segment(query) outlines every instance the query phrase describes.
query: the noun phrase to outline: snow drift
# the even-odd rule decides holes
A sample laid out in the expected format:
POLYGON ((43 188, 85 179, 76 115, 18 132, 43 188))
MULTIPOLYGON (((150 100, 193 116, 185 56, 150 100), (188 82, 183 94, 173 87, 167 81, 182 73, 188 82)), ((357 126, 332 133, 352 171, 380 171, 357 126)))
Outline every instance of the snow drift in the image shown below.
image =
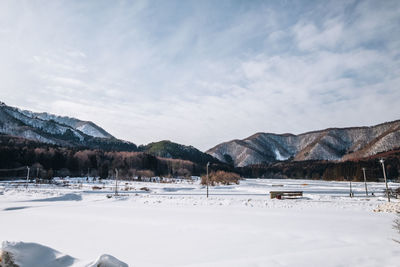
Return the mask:
POLYGON ((114 257, 109 255, 102 255, 94 262, 87 264, 79 260, 68 255, 66 255, 49 247, 35 243, 15 242, 4 241, 2 247, 0 261, 0 267, 65 267, 69 266, 74 267, 100 267, 129 267, 126 263, 120 261, 114 257))

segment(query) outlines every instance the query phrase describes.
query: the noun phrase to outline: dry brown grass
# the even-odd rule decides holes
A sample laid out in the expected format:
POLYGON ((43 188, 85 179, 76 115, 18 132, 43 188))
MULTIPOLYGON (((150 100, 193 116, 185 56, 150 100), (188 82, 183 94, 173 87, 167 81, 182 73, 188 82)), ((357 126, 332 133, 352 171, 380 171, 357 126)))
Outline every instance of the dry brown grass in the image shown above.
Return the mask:
MULTIPOLYGON (((237 173, 221 171, 216 171, 218 172, 211 172, 209 175, 209 185, 213 186, 219 184, 227 185, 234 184, 239 184, 240 177, 237 173)), ((207 177, 208 176, 204 175, 201 178, 201 182, 202 186, 207 184, 207 177)))

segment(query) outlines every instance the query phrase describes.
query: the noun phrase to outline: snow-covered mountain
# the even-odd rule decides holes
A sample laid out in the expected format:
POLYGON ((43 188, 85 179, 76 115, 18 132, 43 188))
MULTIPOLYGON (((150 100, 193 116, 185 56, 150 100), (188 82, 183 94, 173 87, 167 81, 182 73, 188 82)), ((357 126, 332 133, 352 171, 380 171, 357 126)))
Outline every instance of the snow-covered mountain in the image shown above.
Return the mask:
POLYGON ((267 163, 289 159, 291 158, 296 161, 309 160, 347 160, 360 158, 370 156, 380 152, 386 151, 400 147, 400 120, 389 122, 369 127, 333 128, 296 135, 290 134, 257 133, 243 140, 234 140, 217 145, 206 152, 211 155, 224 162, 233 161, 234 165, 240 167, 254 164, 267 163))
POLYGON ((12 107, 0 102, 0 133, 15 136, 21 137, 41 142, 51 144, 71 146, 85 146, 91 148, 102 148, 116 150, 127 150, 132 151, 137 149, 135 144, 125 141, 119 140, 114 137, 103 129, 92 122, 88 121, 84 121, 74 118, 66 117, 45 113, 37 113, 12 107))
POLYGON ((111 138, 114 137, 103 129, 92 122, 88 121, 82 121, 78 119, 50 114, 45 112, 41 113, 35 113, 30 111, 24 110, 18 110, 19 112, 32 119, 39 119, 45 121, 54 121, 62 125, 66 125, 78 130, 87 135, 95 137, 104 138, 111 138))

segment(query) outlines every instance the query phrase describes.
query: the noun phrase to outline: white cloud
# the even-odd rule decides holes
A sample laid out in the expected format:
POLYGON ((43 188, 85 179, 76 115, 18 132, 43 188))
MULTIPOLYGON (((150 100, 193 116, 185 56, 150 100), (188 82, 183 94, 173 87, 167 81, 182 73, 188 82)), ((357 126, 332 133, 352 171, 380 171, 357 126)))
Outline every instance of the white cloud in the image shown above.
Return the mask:
POLYGON ((28 1, 24 2, 4 1, 0 3, 0 90, 4 101, 9 104, 40 111, 47 111, 93 121, 120 138, 130 140, 138 144, 165 139, 193 145, 204 150, 220 142, 236 138, 243 138, 259 131, 296 133, 334 126, 368 125, 399 118, 400 106, 396 102, 399 97, 400 58, 398 50, 400 42, 400 5, 395 0, 378 4, 374 1, 352 2, 333 1, 313 6, 308 0, 296 5, 279 2, 263 3, 247 2, 228 5, 212 2, 146 2, 84 2, 76 1, 54 2, 28 1))

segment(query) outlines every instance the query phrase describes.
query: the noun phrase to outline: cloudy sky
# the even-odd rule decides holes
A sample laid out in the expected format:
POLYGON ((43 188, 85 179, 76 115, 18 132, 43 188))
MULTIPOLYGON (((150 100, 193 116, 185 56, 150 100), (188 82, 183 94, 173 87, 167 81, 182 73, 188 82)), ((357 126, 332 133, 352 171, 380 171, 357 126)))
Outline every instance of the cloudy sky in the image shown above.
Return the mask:
POLYGON ((44 111, 93 121, 117 137, 140 144, 167 139, 205 150, 221 142, 246 137, 256 132, 297 133, 331 127, 371 125, 400 118, 400 1, 309 1, 174 1, 170 0, 134 1, 24 1, 0 0, 0 84, 1 100, 10 105, 35 111, 44 111))

